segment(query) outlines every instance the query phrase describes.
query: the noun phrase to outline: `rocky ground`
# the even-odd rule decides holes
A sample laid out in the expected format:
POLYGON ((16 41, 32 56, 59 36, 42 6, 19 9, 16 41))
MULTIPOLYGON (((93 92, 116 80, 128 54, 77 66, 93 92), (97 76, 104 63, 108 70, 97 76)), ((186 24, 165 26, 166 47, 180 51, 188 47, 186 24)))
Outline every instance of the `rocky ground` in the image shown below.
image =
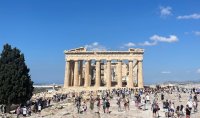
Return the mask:
MULTIPOLYGON (((87 104, 88 108, 87 111, 81 114, 78 114, 76 108, 72 102, 67 102, 67 100, 57 103, 53 103, 51 107, 47 108, 42 110, 41 114, 31 114, 33 115, 28 118, 152 118, 152 115, 151 106, 149 103, 147 106, 148 110, 143 111, 136 108, 133 99, 131 100, 130 105, 130 110, 127 111, 126 112, 122 106, 122 111, 119 112, 117 108, 116 100, 115 96, 111 101, 110 99, 111 104, 111 108, 110 109, 111 113, 109 114, 103 113, 103 111, 101 108, 100 113, 101 114, 96 113, 97 109, 96 104, 94 109, 92 112, 89 108, 89 103, 87 104)), ((189 97, 189 93, 185 94, 181 94, 182 96, 182 100, 180 103, 178 100, 178 93, 175 93, 171 94, 165 94, 165 99, 167 99, 173 101, 175 104, 175 108, 177 105, 181 105, 181 104, 185 106, 189 97)), ((159 105, 161 109, 159 112, 160 118, 165 118, 164 110, 162 108, 162 103, 163 102, 159 101, 159 105)), ((200 111, 196 112, 198 113, 192 113, 191 118, 200 118, 200 111)), ((17 116, 13 115, 11 116, 15 117, 17 116)), ((153 95, 151 97, 153 100, 153 95)), ((200 98, 200 95, 197 97, 200 98)), ((200 108, 197 109, 200 110, 200 108)))

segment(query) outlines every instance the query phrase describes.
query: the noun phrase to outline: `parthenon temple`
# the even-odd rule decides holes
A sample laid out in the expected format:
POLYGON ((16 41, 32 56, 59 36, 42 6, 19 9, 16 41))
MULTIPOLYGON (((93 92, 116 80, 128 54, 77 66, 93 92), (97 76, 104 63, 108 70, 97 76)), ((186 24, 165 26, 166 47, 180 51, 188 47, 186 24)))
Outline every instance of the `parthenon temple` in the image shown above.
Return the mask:
POLYGON ((65 69, 64 88, 75 88, 79 87, 86 88, 94 88, 98 90, 102 89, 102 88, 106 89, 115 88, 120 88, 124 87, 131 88, 143 88, 143 58, 144 50, 142 49, 137 49, 131 48, 127 51, 88 51, 83 47, 79 47, 81 48, 72 49, 67 51, 67 50, 64 51, 65 55, 66 66, 65 69))

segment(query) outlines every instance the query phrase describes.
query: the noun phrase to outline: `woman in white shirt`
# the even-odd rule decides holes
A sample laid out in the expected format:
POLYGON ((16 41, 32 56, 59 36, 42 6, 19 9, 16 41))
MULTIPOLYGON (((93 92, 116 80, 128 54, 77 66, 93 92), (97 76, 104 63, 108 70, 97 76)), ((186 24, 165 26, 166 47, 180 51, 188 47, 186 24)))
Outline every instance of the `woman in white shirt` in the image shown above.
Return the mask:
POLYGON ((27 108, 24 106, 22 109, 23 116, 26 117, 27 112, 27 108))

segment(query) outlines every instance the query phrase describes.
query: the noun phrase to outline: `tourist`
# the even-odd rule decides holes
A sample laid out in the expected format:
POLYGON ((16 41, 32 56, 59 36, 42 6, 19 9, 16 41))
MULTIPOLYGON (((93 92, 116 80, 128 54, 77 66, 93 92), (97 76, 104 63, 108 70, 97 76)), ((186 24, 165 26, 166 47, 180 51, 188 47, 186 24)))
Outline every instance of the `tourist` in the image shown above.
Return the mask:
POLYGON ((156 117, 157 116, 157 112, 159 108, 158 104, 157 104, 155 100, 152 105, 152 108, 151 108, 153 112, 153 117, 156 117))
POLYGON ((123 98, 124 106, 125 112, 127 109, 127 103, 126 98, 123 98))
POLYGON ((81 97, 77 96, 75 99, 75 103, 77 108, 77 112, 80 113, 81 101, 81 97))
POLYGON ((189 105, 186 105, 186 118, 190 118, 191 110, 189 107, 189 105))
POLYGON ((85 101, 84 101, 82 105, 82 108, 85 113, 87 110, 87 105, 85 101))
POLYGON ((165 100, 164 99, 164 95, 165 94, 161 93, 161 101, 165 100))
POLYGON ((175 108, 174 102, 173 101, 170 105, 170 107, 171 117, 173 117, 174 116, 175 108))
POLYGON ((118 111, 121 111, 121 98, 119 96, 117 99, 118 111))
POLYGON ((190 94, 189 99, 190 100, 192 100, 192 94, 190 94))
POLYGON ((40 102, 38 105, 38 111, 40 115, 42 108, 41 103, 40 102))
POLYGON ((26 117, 27 111, 27 109, 25 105, 22 109, 23 118, 24 117, 26 117))
POLYGON ((130 106, 129 99, 130 98, 126 97, 126 101, 128 110, 130 110, 130 106))
POLYGON ((194 112, 197 112, 197 101, 193 100, 193 104, 194 112))
POLYGON ((145 110, 146 110, 146 101, 144 96, 141 101, 141 107, 144 107, 140 109, 145 110))
POLYGON ((16 111, 17 117, 17 118, 21 118, 19 117, 21 112, 21 108, 22 107, 18 106, 16 111))
POLYGON ((27 111, 28 116, 31 116, 31 106, 28 106, 27 111))
POLYGON ((170 105, 168 100, 166 100, 166 102, 164 104, 165 116, 169 116, 170 112, 169 114, 170 111, 169 108, 170 110, 170 105))
POLYGON ((181 96, 180 92, 178 96, 179 102, 181 101, 181 96))
POLYGON ((150 104, 150 99, 149 94, 147 94, 145 100, 146 98, 146 103, 150 104))
POLYGON ((6 112, 6 105, 1 105, 1 111, 4 115, 6 112))
POLYGON ((101 113, 99 112, 100 110, 100 101, 99 94, 96 99, 97 103, 97 113, 101 113))
POLYGON ((182 104, 180 107, 180 118, 182 118, 184 115, 184 106, 182 104))
POLYGON ((48 100, 48 104, 50 107, 51 103, 51 99, 48 100))
POLYGON ((192 100, 188 100, 187 104, 191 112, 193 105, 192 100))
POLYGON ((94 100, 91 96, 90 101, 90 110, 93 110, 94 108, 94 100))
POLYGON ((103 112, 106 113, 106 99, 103 99, 103 104, 102 102, 103 106, 102 104, 103 108, 103 112))
POLYGON ((178 105, 175 112, 178 118, 180 117, 180 107, 178 105))
POLYGON ((194 101, 198 101, 197 95, 196 92, 193 98, 194 101))
POLYGON ((108 99, 106 101, 106 105, 107 113, 110 113, 109 109, 110 107, 110 103, 108 99))

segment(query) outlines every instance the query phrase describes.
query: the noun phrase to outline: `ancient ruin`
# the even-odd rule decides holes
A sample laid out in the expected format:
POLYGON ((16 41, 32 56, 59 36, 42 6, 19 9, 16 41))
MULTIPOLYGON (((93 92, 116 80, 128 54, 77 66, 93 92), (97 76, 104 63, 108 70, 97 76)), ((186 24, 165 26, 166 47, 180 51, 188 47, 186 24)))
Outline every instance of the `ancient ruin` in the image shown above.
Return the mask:
POLYGON ((143 63, 143 58, 144 50, 142 49, 134 49, 132 48, 127 51, 87 51, 86 48, 81 47, 79 48, 66 51, 64 51, 65 55, 66 66, 65 71, 64 88, 75 88, 79 87, 86 88, 91 88, 99 90, 103 88, 109 89, 114 87, 117 88, 127 87, 128 88, 143 88, 143 71, 142 67, 143 63))

